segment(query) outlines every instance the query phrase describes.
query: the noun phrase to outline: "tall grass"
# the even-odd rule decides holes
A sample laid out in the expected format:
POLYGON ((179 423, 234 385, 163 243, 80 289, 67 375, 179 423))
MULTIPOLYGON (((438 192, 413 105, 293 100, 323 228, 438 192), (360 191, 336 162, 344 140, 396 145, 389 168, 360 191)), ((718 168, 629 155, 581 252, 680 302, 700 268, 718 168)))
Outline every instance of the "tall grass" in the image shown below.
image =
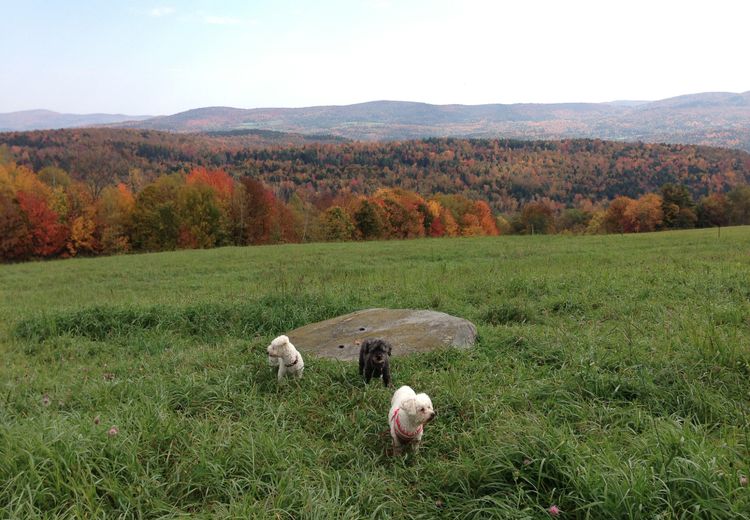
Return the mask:
POLYGON ((710 231, 598 237, 521 237, 237 248, 1 266, 0 274, 0 518, 250 518, 545 518, 554 503, 566 518, 750 518, 750 489, 740 485, 740 476, 749 475, 750 369, 750 228, 728 228, 719 239, 710 231), (447 350, 392 360, 394 381, 430 393, 439 417, 427 427, 422 450, 399 457, 389 456, 386 417, 391 391, 375 384, 364 386, 353 364, 307 358, 305 379, 279 386, 265 362, 264 348, 273 336, 305 323, 375 306, 430 308, 470 318, 479 328, 477 347, 467 351, 447 350))

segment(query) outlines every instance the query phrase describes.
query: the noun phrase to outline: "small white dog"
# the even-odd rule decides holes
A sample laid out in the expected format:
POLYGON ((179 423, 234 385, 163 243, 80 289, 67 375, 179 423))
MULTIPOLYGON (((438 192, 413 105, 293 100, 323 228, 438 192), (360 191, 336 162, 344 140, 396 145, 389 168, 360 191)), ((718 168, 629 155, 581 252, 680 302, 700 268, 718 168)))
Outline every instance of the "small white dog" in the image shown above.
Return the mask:
POLYGON ((278 368, 279 364, 279 358, 271 356, 272 355, 268 354, 267 362, 269 367, 273 370, 278 368))
POLYGON ((302 356, 296 349, 287 336, 281 335, 273 340, 267 348, 267 352, 269 357, 269 364, 273 365, 274 360, 278 366, 278 381, 281 381, 286 374, 294 375, 298 378, 302 377, 304 366, 304 362, 302 356))
POLYGON ((393 395, 388 417, 395 455, 400 453, 403 446, 413 444, 416 451, 423 436, 423 428, 425 424, 435 418, 436 414, 430 399, 425 393, 415 394, 414 390, 408 386, 401 386, 393 395))

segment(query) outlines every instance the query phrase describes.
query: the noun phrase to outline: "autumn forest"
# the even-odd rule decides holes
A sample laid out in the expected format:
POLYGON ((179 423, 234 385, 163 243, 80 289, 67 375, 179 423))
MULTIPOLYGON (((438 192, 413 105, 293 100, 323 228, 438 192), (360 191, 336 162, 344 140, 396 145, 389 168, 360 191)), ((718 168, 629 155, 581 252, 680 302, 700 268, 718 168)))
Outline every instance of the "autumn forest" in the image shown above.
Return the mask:
POLYGON ((237 131, 189 135, 113 128, 0 133, 0 258, 4 261, 188 248, 297 242, 511 234, 636 232, 750 223, 750 154, 734 150, 698 146, 608 142, 597 140, 540 141, 443 139, 374 143, 350 142, 328 136, 305 136, 264 131, 237 131))

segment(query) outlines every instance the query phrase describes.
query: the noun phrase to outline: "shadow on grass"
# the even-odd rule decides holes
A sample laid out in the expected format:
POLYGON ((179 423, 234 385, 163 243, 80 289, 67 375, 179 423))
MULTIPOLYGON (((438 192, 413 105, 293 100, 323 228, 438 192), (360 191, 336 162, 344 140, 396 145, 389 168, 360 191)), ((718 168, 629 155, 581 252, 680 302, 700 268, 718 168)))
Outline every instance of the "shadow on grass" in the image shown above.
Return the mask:
POLYGON ((275 334, 312 322, 330 318, 356 309, 351 301, 299 295, 292 298, 284 296, 269 296, 253 301, 237 304, 210 303, 179 307, 170 306, 126 307, 96 306, 75 311, 38 315, 21 321, 14 327, 14 335, 19 339, 35 342, 40 342, 60 336, 81 337, 96 341, 104 341, 119 337, 139 335, 147 331, 169 332, 188 337, 207 338, 229 335, 243 337, 255 334, 275 334))

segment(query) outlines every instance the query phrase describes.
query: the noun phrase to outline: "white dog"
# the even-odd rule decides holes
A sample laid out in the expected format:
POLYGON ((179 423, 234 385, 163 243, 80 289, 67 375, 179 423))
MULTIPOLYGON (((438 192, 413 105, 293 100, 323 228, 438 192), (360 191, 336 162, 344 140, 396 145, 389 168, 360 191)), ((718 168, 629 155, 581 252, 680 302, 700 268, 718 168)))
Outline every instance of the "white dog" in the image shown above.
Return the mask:
POLYGON ((401 386, 393 395, 388 417, 395 454, 399 454, 403 446, 413 444, 416 450, 422 438, 424 425, 436 416, 431 400, 425 393, 415 394, 414 390, 408 386, 401 386))
POLYGON ((283 335, 274 339, 267 348, 267 352, 269 357, 269 364, 272 364, 273 359, 278 365, 278 380, 281 381, 286 374, 294 375, 298 378, 302 377, 304 366, 304 362, 302 356, 296 349, 287 336, 283 335))
POLYGON ((271 356, 272 355, 268 354, 267 362, 269 367, 273 370, 278 368, 279 364, 279 358, 271 356))

